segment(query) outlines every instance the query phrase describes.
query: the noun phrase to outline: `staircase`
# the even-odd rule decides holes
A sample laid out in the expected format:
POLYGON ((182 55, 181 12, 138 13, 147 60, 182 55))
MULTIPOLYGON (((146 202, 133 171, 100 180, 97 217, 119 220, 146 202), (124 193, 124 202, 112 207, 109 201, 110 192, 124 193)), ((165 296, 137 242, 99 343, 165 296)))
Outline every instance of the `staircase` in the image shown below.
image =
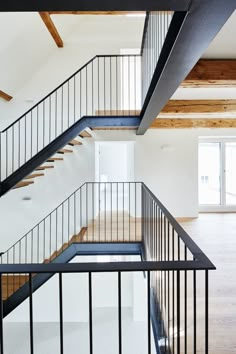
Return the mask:
MULTIPOLYGON (((50 165, 46 164, 40 165, 42 166, 37 167, 33 173, 25 177, 22 181, 17 183, 12 189, 16 189, 29 186, 30 185, 34 184, 34 179, 39 177, 43 177, 45 173, 40 173, 37 171, 46 171, 47 169, 51 169, 55 167, 54 164, 55 163, 59 161, 64 161, 63 157, 57 157, 69 153, 73 153, 73 149, 70 148, 76 146, 80 146, 83 144, 80 140, 74 139, 70 140, 66 146, 62 149, 58 150, 56 154, 54 156, 50 157, 46 160, 46 163, 50 163, 50 165)), ((91 138, 92 136, 88 131, 84 130, 79 135, 80 139, 87 138, 91 138)))
POLYGON ((21 188, 33 184, 35 179, 43 176, 45 170, 54 168, 54 163, 61 161, 57 154, 69 153, 69 146, 80 145, 76 137, 89 138, 86 128, 113 127, 128 127, 137 128, 140 123, 141 93, 141 82, 140 78, 141 64, 141 55, 113 55, 109 56, 96 56, 29 110, 0 133, 0 197, 13 188, 21 188))

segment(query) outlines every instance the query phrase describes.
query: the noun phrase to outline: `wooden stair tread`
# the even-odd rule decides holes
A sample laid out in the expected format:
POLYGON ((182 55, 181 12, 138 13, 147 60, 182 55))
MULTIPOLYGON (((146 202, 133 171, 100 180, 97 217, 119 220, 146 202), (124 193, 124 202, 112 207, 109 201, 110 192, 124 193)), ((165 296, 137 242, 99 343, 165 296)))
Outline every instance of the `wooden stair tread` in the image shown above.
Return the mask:
POLYGON ((54 157, 50 157, 52 158, 47 159, 47 162, 62 161, 63 161, 63 158, 54 157))
POLYGON ((68 153, 72 153, 73 151, 74 150, 65 149, 61 149, 56 152, 60 154, 68 153))
POLYGON ((72 140, 67 144, 72 146, 77 145, 82 145, 82 142, 81 142, 77 140, 74 139, 72 140))
POLYGON ((44 176, 44 173, 34 173, 24 178, 25 179, 29 179, 39 177, 44 176))
POLYGON ((13 188, 14 189, 25 187, 29 185, 34 183, 34 181, 20 181, 22 182, 18 182, 13 188))
POLYGON ((78 135, 83 138, 88 138, 92 137, 92 135, 86 131, 85 130, 83 131, 78 135))
POLYGON ((54 166, 50 165, 47 166, 45 165, 41 166, 40 166, 35 169, 37 171, 48 169, 54 168, 54 166))

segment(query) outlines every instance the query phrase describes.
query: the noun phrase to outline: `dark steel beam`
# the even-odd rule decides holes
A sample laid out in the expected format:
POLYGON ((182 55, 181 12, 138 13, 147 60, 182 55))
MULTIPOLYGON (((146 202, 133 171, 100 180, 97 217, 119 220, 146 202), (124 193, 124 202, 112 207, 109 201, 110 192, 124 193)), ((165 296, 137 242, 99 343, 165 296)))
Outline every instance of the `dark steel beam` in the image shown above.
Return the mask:
POLYGON ((128 0, 124 1, 116 0, 109 1, 105 0, 58 0, 59 1, 51 0, 30 1, 28 0, 11 0, 7 1, 0 1, 0 11, 156 11, 160 10, 173 11, 187 11, 192 0, 128 0))
POLYGON ((153 121, 157 116, 202 55, 216 35, 226 22, 236 8, 236 0, 193 0, 189 12, 186 13, 182 20, 182 25, 179 26, 180 16, 176 13, 173 18, 165 44, 163 48, 164 50, 160 57, 160 61, 157 65, 155 73, 155 79, 152 83, 151 91, 141 116, 142 120, 139 128, 137 134, 141 135, 145 133, 153 121), (164 57, 166 57, 165 63, 163 64, 164 57), (171 45, 169 47, 168 40, 171 45))

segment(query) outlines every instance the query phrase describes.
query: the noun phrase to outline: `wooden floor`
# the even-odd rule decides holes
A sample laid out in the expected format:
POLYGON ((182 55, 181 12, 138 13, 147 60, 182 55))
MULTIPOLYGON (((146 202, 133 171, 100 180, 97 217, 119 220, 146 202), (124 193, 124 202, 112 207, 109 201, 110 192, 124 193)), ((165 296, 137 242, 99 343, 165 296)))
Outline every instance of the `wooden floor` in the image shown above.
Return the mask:
POLYGON ((219 214, 200 214, 199 219, 185 220, 179 221, 184 228, 215 265, 218 270, 210 272, 210 298, 209 317, 210 339, 209 337, 210 354, 236 354, 236 214, 219 214))

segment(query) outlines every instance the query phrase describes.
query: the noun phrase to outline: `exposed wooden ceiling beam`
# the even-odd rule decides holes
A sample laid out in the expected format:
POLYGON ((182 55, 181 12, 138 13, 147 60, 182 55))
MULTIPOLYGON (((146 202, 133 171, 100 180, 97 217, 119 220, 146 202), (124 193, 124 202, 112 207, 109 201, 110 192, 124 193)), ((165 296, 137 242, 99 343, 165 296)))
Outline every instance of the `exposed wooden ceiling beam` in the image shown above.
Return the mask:
POLYGON ((13 97, 6 93, 0 90, 0 98, 1 98, 7 101, 10 101, 13 97))
POLYGON ((205 117, 213 115, 218 115, 218 117, 223 117, 228 118, 232 117, 232 115, 236 117, 236 100, 170 100, 160 113, 157 118, 173 118, 173 115, 180 115, 181 117, 189 115, 200 115, 205 117))
POLYGON ((141 14, 145 14, 145 12, 143 11, 132 11, 134 12, 126 11, 49 11, 49 14, 52 15, 118 15, 141 14))
POLYGON ((151 126, 149 127, 152 129, 176 129, 197 128, 236 128, 236 119, 207 119, 209 118, 203 119, 184 119, 186 118, 180 119, 182 118, 176 119, 167 119, 158 118, 153 121, 151 126))
POLYGON ((56 44, 59 48, 62 48, 63 46, 63 42, 52 20, 48 12, 39 12, 39 14, 41 17, 48 30, 53 38, 56 44))
POLYGON ((202 59, 198 61, 198 62, 191 71, 181 85, 183 87, 197 87, 195 88, 202 87, 227 87, 236 86, 236 59, 230 60, 220 60, 202 59))

